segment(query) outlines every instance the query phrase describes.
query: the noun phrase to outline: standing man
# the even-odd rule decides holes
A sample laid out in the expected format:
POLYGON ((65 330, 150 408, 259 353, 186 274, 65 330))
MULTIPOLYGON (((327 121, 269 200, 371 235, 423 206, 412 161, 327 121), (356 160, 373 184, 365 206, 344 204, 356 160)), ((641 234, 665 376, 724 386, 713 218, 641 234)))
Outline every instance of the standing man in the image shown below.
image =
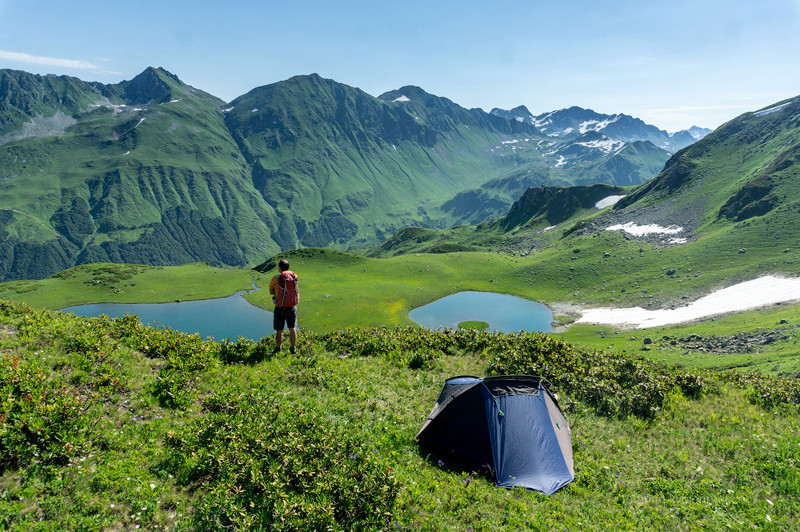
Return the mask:
POLYGON ((287 259, 281 259, 278 264, 279 274, 272 278, 269 285, 269 290, 275 304, 273 325, 276 332, 276 337, 274 353, 278 353, 281 347, 283 328, 288 327, 290 336, 290 351, 293 355, 296 350, 296 336, 297 304, 299 299, 298 276, 289 269, 289 263, 287 259))

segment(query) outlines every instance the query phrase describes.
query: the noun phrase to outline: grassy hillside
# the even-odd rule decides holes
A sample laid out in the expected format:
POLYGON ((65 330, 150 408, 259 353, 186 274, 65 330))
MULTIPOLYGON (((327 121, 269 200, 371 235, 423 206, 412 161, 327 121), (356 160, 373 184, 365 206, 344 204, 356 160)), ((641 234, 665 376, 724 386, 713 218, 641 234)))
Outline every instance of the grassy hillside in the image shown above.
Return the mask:
POLYGON ((800 456, 800 392, 786 380, 689 373, 643 361, 629 362, 612 353, 584 351, 539 335, 524 336, 466 332, 455 335, 384 329, 302 335, 298 355, 268 356, 272 343, 220 344, 181 334, 145 328, 132 319, 82 319, 14 304, 0 303, 0 381, 4 429, 0 434, 0 522, 10 530, 64 529, 101 530, 128 528, 191 530, 264 529, 544 530, 552 527, 589 530, 797 528, 800 485, 796 464, 800 456), (497 490, 489 478, 421 453, 413 440, 446 377, 459 374, 526 373, 536 367, 554 383, 572 428, 576 481, 550 497, 519 489, 497 490), (639 387, 624 384, 633 376, 639 387))
MULTIPOLYGON (((164 70, 148 69, 135 79, 115 86, 75 85, 84 97, 68 128, 33 130, 20 137, 7 137, 0 147, 0 250, 0 279, 41 278, 80 263, 104 262, 143 263, 156 265, 177 264, 199 260, 218 265, 245 265, 252 257, 272 254, 280 249, 273 236, 277 234, 277 220, 251 183, 249 170, 223 123, 219 99, 185 85, 164 70)), ((16 73, 38 95, 34 76, 16 73)), ((39 107, 24 106, 31 113, 42 111, 39 107)))
MULTIPOLYGON (((351 327, 394 326, 412 325, 408 311, 455 292, 471 290, 513 294, 550 305, 555 311, 557 324, 565 324, 574 319, 569 306, 641 306, 652 309, 684 305, 715 290, 768 272, 796 276, 800 259, 799 253, 724 253, 698 242, 670 248, 638 242, 614 230, 594 236, 570 236, 563 247, 553 247, 525 255, 490 252, 413 253, 386 259, 376 259, 331 250, 307 249, 284 253, 301 279, 300 325, 303 330, 321 332, 351 327)), ((796 374, 800 369, 794 327, 798 325, 798 305, 782 305, 726 317, 716 317, 693 324, 663 327, 645 331, 627 331, 601 326, 579 325, 556 334, 580 345, 622 350, 693 367, 721 369, 736 367, 766 372, 796 374), (732 346, 703 351, 708 341, 689 343, 677 340, 691 336, 722 337, 732 346), (764 344, 752 344, 767 332, 788 329, 764 344), (647 351, 642 351, 644 336, 656 341, 647 351), (730 339, 739 333, 754 340, 743 343, 730 339)), ((276 257, 257 268, 263 272, 212 268, 202 264, 160 268, 106 264, 77 267, 41 281, 14 281, 0 284, 0 299, 25 302, 41 308, 57 309, 69 305, 98 302, 158 302, 226 296, 248 287, 252 279, 260 289, 244 296, 254 304, 271 310, 271 300, 265 288, 276 270, 276 257)))
POLYGON ((42 280, 13 281, 0 284, 0 299, 12 301, 23 301, 35 307, 57 309, 81 304, 107 302, 112 303, 153 303, 214 298, 227 296, 250 287, 250 283, 262 276, 252 270, 212 268, 203 263, 194 263, 171 267, 161 267, 104 263, 73 267, 42 280))
POLYGON ((40 278, 78 264, 104 262, 173 265, 199 260, 217 266, 246 266, 282 250, 308 246, 348 249, 371 247, 405 226, 446 227, 460 223, 479 223, 499 215, 530 185, 607 182, 635 185, 657 174, 668 154, 648 143, 625 144, 598 135, 564 142, 542 136, 532 125, 461 107, 410 85, 376 98, 360 90, 312 74, 257 88, 229 103, 188 85, 162 68, 149 68, 131 80, 112 85, 89 83, 63 76, 39 76, 20 71, 0 70, 0 280, 40 278))

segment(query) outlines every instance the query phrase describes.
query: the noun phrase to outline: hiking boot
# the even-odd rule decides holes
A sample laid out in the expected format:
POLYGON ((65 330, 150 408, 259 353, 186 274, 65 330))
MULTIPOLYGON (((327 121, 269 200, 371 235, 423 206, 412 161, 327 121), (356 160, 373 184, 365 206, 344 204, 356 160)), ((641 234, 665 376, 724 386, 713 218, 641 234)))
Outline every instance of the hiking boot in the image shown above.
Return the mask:
POLYGON ((279 353, 280 351, 280 346, 276 347, 272 350, 272 354, 274 355, 279 353))
POLYGON ((290 347, 290 352, 291 354, 295 354, 296 352, 296 348, 294 347, 290 347))

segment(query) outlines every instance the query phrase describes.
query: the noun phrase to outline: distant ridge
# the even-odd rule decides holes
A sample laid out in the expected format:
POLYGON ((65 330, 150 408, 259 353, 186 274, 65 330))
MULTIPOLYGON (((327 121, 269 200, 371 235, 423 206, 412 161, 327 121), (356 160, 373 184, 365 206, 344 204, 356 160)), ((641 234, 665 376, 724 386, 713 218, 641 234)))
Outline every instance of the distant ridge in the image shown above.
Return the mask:
POLYGON ((108 85, 65 76, 39 76, 16 70, 0 70, 0 280, 40 278, 75 265, 93 262, 120 262, 166 265, 197 261, 234 266, 254 265, 282 250, 301 247, 366 248, 380 243, 405 226, 443 228, 458 224, 483 222, 503 215, 528 187, 586 184, 637 185, 657 175, 670 154, 647 141, 625 141, 595 130, 563 138, 545 135, 534 123, 463 107, 411 85, 376 96, 312 73, 257 88, 227 103, 186 83, 162 68, 149 67, 133 79, 108 85))
POLYGON ((624 114, 607 115, 576 106, 535 116, 523 105, 510 110, 494 109, 490 113, 508 119, 532 124, 545 135, 564 139, 573 139, 588 132, 599 132, 609 137, 626 142, 647 141, 664 150, 673 153, 706 136, 712 130, 695 126, 690 129, 670 134, 637 118, 624 114))

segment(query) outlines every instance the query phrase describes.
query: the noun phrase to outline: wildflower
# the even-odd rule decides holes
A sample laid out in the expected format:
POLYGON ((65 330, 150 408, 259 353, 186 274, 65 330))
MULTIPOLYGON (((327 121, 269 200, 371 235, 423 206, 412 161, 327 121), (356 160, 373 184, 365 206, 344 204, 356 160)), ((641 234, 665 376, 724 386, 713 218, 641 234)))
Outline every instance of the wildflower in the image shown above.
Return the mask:
POLYGON ((440 458, 437 463, 439 467, 441 467, 445 464, 444 463, 440 458))
POLYGON ((771 500, 767 499, 766 498, 766 502, 771 506, 774 506, 774 504, 771 500))
POLYGON ((149 485, 151 489, 155 489, 156 487, 156 485, 152 483, 149 485))
POLYGON ((769 514, 766 514, 766 520, 767 522, 771 522, 772 520, 769 514))

